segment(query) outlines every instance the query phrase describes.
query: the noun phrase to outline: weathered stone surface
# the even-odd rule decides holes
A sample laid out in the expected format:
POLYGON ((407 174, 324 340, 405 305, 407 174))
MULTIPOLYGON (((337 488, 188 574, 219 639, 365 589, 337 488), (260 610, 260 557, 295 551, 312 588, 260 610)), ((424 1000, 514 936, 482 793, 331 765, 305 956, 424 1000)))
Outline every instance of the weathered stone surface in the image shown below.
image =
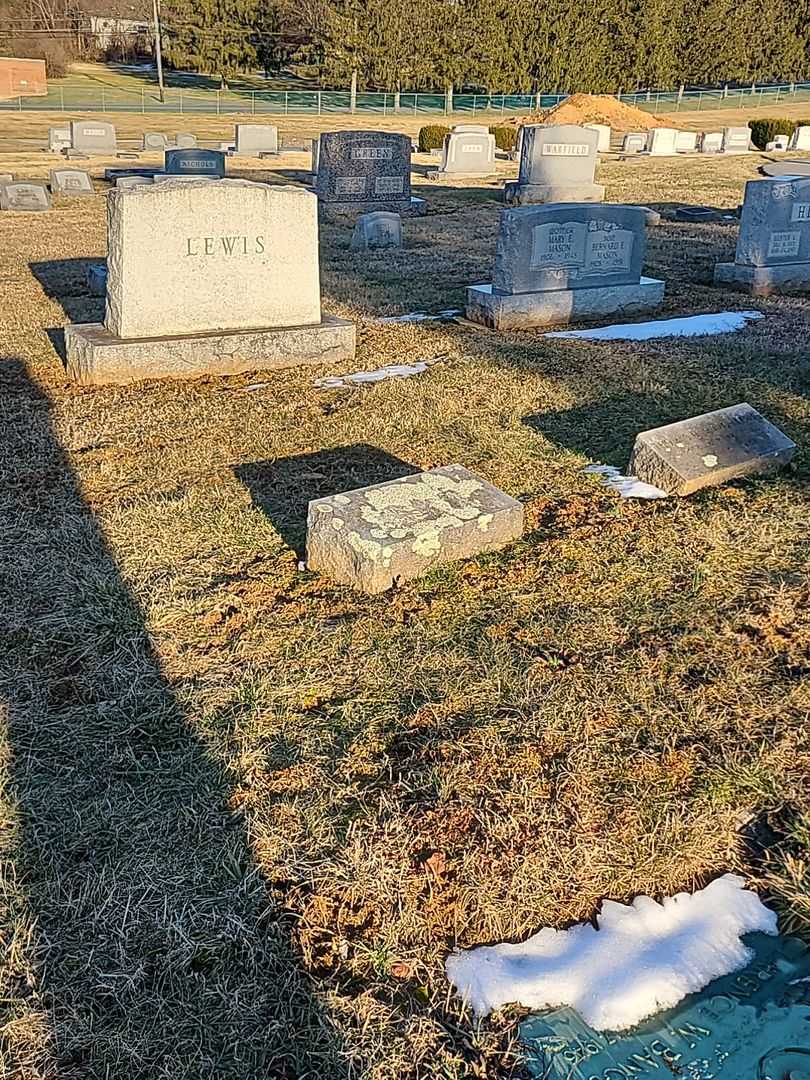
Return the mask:
POLYGON ((676 153, 676 143, 678 132, 676 129, 664 128, 652 128, 648 131, 647 140, 647 149, 650 155, 658 156, 671 155, 676 153))
POLYGON ((588 123, 582 126, 588 129, 596 131, 599 137, 597 145, 597 151, 604 154, 610 150, 611 134, 611 126, 597 123, 588 123))
POLYGON ((45 183, 37 181, 15 181, 0 186, 0 209, 14 211, 47 211, 51 206, 50 194, 45 183))
POLYGON ((90 294, 97 297, 103 297, 106 295, 107 269, 106 263, 91 264, 87 268, 87 287, 90 294))
POLYGON ((131 175, 129 176, 121 176, 115 179, 115 188, 124 189, 145 185, 150 185, 154 183, 155 178, 137 175, 131 175))
POLYGON ((402 220, 398 213, 377 211, 359 216, 352 235, 351 246, 352 250, 372 250, 392 248, 400 248, 402 244, 402 220))
POLYGON ((628 133, 624 136, 622 144, 622 152, 626 154, 631 153, 640 153, 645 151, 647 147, 647 133, 636 132, 634 133, 628 133))
POLYGON ((117 167, 105 168, 104 173, 104 179, 109 182, 114 183, 121 177, 140 176, 152 179, 161 171, 153 166, 149 167, 145 166, 133 166, 123 168, 117 167))
POLYGON ((810 177, 810 161, 806 160, 788 160, 780 162, 768 162, 759 167, 759 172, 766 176, 786 178, 803 177, 810 177))
POLYGON ((482 124, 468 123, 454 124, 451 131, 454 133, 468 133, 489 134, 489 126, 482 124))
POLYGON ((468 287, 466 293, 466 317, 470 320, 497 330, 519 330, 552 325, 566 325, 597 317, 635 314, 654 310, 662 304, 666 284, 661 280, 642 277, 638 283, 619 286, 582 288, 514 294, 496 294, 489 284, 468 287))
POLYGON ((497 293, 523 293, 574 288, 601 287, 639 283, 646 247, 644 210, 634 206, 602 204, 557 203, 505 210, 501 212, 492 288, 497 293))
POLYGON ((65 328, 68 375, 79 382, 89 384, 125 384, 146 379, 191 378, 211 374, 233 374, 256 370, 281 369, 306 364, 334 363, 353 360, 355 352, 355 325, 325 313, 318 325, 231 332, 215 332, 197 335, 123 339, 115 337, 100 324, 73 324, 65 328))
POLYGON ((114 126, 108 122, 94 119, 71 121, 70 131, 71 148, 79 154, 107 154, 116 152, 116 132, 114 126))
POLYGON ((14 182, 14 178, 12 173, 2 172, 4 173, 0 173, 0 185, 8 184, 14 182))
POLYGON ((746 402, 641 433, 636 437, 628 472, 643 481, 675 495, 683 496, 706 487, 722 484, 735 478, 772 473, 790 461, 797 447, 793 442, 746 402))
POLYGON ((165 134, 157 132, 147 132, 143 134, 142 148, 145 151, 155 150, 160 151, 165 151, 168 146, 168 139, 165 134))
POLYGON ((179 132, 175 135, 174 146, 177 149, 191 149, 196 148, 198 144, 196 135, 190 133, 179 132))
POLYGON ((427 209, 427 200, 412 195, 410 199, 405 205, 399 200, 387 202, 382 201, 362 205, 347 203, 325 203, 319 202, 319 217, 325 221, 344 221, 349 220, 356 221, 359 214, 379 211, 399 214, 403 217, 425 216, 427 209))
POLYGON ((804 125, 796 128, 790 138, 789 149, 794 150, 806 150, 810 151, 810 125, 804 125))
POLYGON ((697 151, 698 133, 690 131, 678 131, 676 135, 675 144, 675 150, 679 153, 697 151))
POLYGON ((278 154, 278 128, 272 125, 264 124, 235 124, 235 149, 237 154, 252 156, 257 156, 261 154, 278 154))
POLYGON ((106 328, 114 337, 129 338, 319 324, 321 319, 318 258, 317 206, 314 194, 300 188, 259 184, 243 180, 205 180, 195 183, 161 183, 108 193, 108 276, 106 328))
POLYGON ((723 128, 723 138, 722 149, 724 153, 743 153, 749 151, 751 142, 751 132, 749 127, 736 126, 723 128))
POLYGON ((747 266, 734 263, 715 263, 714 278, 715 284, 728 286, 756 297, 766 297, 778 294, 789 295, 793 294, 798 295, 810 293, 810 263, 799 263, 780 266, 747 266))
POLYGON ((504 187, 504 202, 511 206, 529 206, 550 203, 592 202, 600 203, 604 200, 605 186, 597 184, 549 185, 522 184, 518 181, 508 181, 504 187))
POLYGON ((723 132, 703 132, 700 141, 700 151, 704 153, 716 153, 722 151, 723 141, 723 132))
POLYGON ((788 149, 789 139, 787 135, 782 134, 776 136, 771 140, 766 143, 765 151, 784 151, 788 149))
POLYGON ((518 181, 505 184, 504 199, 509 205, 527 205, 550 202, 568 202, 601 201, 604 197, 604 188, 594 183, 599 131, 576 125, 526 125, 520 129, 520 160, 518 181))
POLYGON ((410 182, 411 143, 409 136, 396 133, 375 131, 338 131, 321 133, 317 158, 316 192, 323 207, 356 208, 358 212, 382 209, 405 213, 410 212, 411 187, 410 182))
POLYGON ((336 581, 370 593, 380 593, 398 583, 420 576, 436 565, 500 548, 522 535, 523 505, 461 466, 453 465, 314 501, 309 504, 307 524, 307 568, 321 572, 336 581))
POLYGON ((496 172, 495 155, 496 144, 494 136, 488 133, 474 132, 459 132, 453 131, 445 137, 442 153, 442 160, 440 168, 437 172, 427 174, 432 178, 439 178, 445 175, 468 176, 487 176, 496 172))
POLYGON ((48 128, 48 150, 57 153, 71 147, 71 130, 69 125, 61 125, 48 128))
POLYGON ((222 152, 198 148, 167 149, 164 156, 164 170, 166 174, 189 175, 208 177, 219 179, 225 177, 225 156, 222 152))
POLYGON ((90 175, 84 170, 73 168, 58 168, 50 171, 50 185, 52 193, 67 196, 93 195, 95 193, 90 175))

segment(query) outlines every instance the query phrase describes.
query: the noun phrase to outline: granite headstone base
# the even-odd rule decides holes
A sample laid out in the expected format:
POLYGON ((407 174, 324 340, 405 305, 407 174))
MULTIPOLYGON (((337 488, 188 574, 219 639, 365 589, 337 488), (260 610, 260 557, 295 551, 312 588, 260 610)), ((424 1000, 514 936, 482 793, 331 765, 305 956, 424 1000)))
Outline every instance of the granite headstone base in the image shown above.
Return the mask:
POLYGON ((302 365, 340 362, 353 359, 355 352, 355 324, 324 313, 320 324, 306 326, 235 331, 218 331, 188 335, 126 339, 114 337, 102 324, 74 324, 64 328, 69 377, 82 384, 125 384, 147 379, 192 378, 207 375, 227 375, 256 370, 279 369, 302 365))
POLYGON ((399 582, 416 578, 437 565, 498 549, 520 537, 523 527, 523 505, 460 465, 452 465, 309 502, 307 525, 307 568, 320 571, 335 581, 371 593, 383 592, 399 582))
POLYGON ((467 287, 466 298, 466 316, 469 320, 496 330, 519 330, 554 325, 566 325, 603 316, 621 315, 651 311, 659 307, 663 301, 665 284, 663 280, 642 277, 638 284, 617 285, 511 294, 494 293, 489 283, 467 287))
POLYGON ((757 297, 765 297, 775 294, 795 294, 810 293, 810 263, 805 262, 778 266, 751 266, 734 263, 719 263, 715 265, 714 280, 715 285, 725 285, 757 297))
POLYGON ((408 202, 402 200, 354 202, 325 201, 319 198, 319 218, 328 221, 348 217, 355 218, 362 214, 380 211, 399 214, 404 217, 424 216, 427 212, 427 201, 417 197, 412 197, 408 202))
POLYGON ((504 203, 515 206, 542 204, 546 203, 593 202, 598 203, 604 201, 605 187, 599 184, 552 185, 520 184, 517 180, 505 183, 504 192, 504 203))

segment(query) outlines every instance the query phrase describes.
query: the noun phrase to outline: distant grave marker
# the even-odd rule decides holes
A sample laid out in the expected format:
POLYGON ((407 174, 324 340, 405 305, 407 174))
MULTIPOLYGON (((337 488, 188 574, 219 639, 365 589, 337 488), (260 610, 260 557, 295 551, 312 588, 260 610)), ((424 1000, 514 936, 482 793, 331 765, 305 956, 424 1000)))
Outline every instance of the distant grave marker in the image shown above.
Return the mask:
POLYGON ((634 154, 646 151, 647 145, 647 133, 636 132, 634 133, 628 133, 624 136, 622 144, 622 152, 626 154, 634 154))
POLYGON ((609 125, 597 123, 586 123, 584 127, 597 132, 599 137, 596 150, 600 153, 607 153, 610 149, 611 137, 612 131, 609 125))
POLYGON ((164 158, 164 167, 166 175, 209 177, 220 179, 225 176, 225 155, 219 151, 196 148, 180 148, 166 150, 164 158))
POLYGON ((810 151, 810 125, 798 126, 794 131, 789 141, 788 148, 792 150, 806 150, 810 151))
POLYGON ((402 244, 402 221, 399 214, 385 211, 375 211, 360 216, 355 226, 351 242, 351 250, 376 250, 392 248, 400 248, 402 244))
POLYGON ((676 154, 678 130, 664 127, 652 128, 648 131, 647 145, 647 149, 650 155, 655 156, 667 156, 676 154))
POLYGON ((14 181, 0 186, 0 209, 4 210, 32 212, 48 210, 51 205, 50 194, 45 183, 37 181, 14 181))
POLYGON ((494 136, 488 133, 474 132, 458 132, 454 131, 445 136, 442 152, 442 161, 439 169, 428 173, 428 178, 435 179, 448 175, 463 176, 490 176, 496 171, 495 154, 496 145, 494 136))
POLYGON ((177 149, 192 149, 197 147, 198 143, 197 137, 193 134, 180 132, 175 135, 174 146, 177 149))
POLYGON ((701 137, 700 142, 700 151, 703 153, 718 153, 722 151, 723 143, 723 132, 704 132, 701 137))
POLYGON ((50 170, 50 185, 52 193, 67 196, 93 195, 95 193, 90 175, 84 170, 64 167, 50 170))
POLYGON ((259 157, 265 154, 274 155, 278 154, 278 128, 272 125, 264 124, 236 124, 235 129, 234 145, 236 154, 259 157))
POLYGON ((791 460, 796 448, 793 442, 746 402, 641 433, 636 437, 628 473, 673 495, 684 496, 706 487, 719 485, 736 478, 773 473, 791 460))
POLYGON ((512 206, 562 202, 601 202, 604 198, 604 186, 594 183, 599 132, 577 125, 529 125, 522 128, 519 173, 518 181, 505 184, 504 201, 512 206))
POLYGON ((168 146, 168 140, 165 134, 157 132, 147 132, 143 134, 142 147, 143 151, 165 151, 168 146))
POLYGON ((90 155, 95 154, 104 155, 117 153, 116 129, 111 123, 94 119, 92 120, 80 120, 71 122, 70 128, 72 149, 78 154, 90 155))
POLYGON ((690 131, 678 131, 676 136, 675 145, 676 152, 681 153, 693 152, 697 149, 698 133, 690 131))
POLYGON ((736 126, 723 128, 723 134, 722 151, 725 153, 746 153, 749 151, 751 142, 751 131, 749 127, 736 126))
POLYGON ((61 125, 48 128, 48 151, 59 153, 71 147, 71 130, 69 125, 61 125))

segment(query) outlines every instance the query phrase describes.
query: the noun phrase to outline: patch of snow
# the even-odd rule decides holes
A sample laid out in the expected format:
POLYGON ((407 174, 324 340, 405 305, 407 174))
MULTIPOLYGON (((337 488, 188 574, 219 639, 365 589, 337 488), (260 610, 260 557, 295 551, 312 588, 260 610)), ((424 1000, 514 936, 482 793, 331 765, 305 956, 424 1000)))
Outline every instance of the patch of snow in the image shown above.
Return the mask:
POLYGON ((418 361, 411 364, 399 364, 389 365, 370 371, 361 371, 341 376, 329 376, 315 379, 313 385, 321 389, 339 389, 369 383, 374 383, 390 378, 408 378, 416 374, 422 373, 443 358, 437 357, 426 361, 418 361))
POLYGON ((447 977, 479 1017, 512 1002, 534 1010, 570 1005, 595 1029, 620 1031, 680 1002, 686 995, 699 991, 715 979, 745 967, 754 955, 741 941, 742 935, 756 931, 777 934, 777 915, 764 906, 756 894, 745 889, 743 879, 728 873, 694 894, 680 893, 659 903, 647 896, 638 896, 629 906, 606 900, 597 919, 598 929, 585 922, 563 931, 545 927, 523 944, 503 944, 452 953, 446 960, 447 977))
POLYGON ((462 311, 459 309, 445 309, 435 314, 431 314, 426 312, 414 312, 396 316, 380 317, 373 321, 379 324, 392 323, 416 323, 426 321, 449 321, 461 315, 462 311))
POLYGON ((605 327, 582 330, 547 332, 543 337, 597 340, 646 340, 658 338, 704 336, 734 332, 744 328, 749 322, 763 318, 763 313, 757 311, 725 312, 635 323, 617 324, 605 327))
POLYGON ((605 486, 619 493, 622 498, 660 499, 668 497, 668 493, 633 476, 627 476, 621 473, 617 467, 606 465, 588 465, 583 471, 589 474, 601 475, 605 486))

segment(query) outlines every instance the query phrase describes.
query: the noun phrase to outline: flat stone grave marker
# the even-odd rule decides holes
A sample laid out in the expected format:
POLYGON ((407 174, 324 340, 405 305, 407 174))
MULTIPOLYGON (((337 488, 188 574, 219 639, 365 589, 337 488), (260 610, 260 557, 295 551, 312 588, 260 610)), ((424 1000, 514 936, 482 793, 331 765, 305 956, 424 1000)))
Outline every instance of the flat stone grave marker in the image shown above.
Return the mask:
POLYGON ((806 125, 797 127, 790 138, 788 148, 792 150, 810 150, 810 125, 806 125))
POLYGON ((71 147, 71 130, 69 125, 50 127, 48 133, 48 151, 58 153, 71 147))
POLYGON ((196 148, 198 144, 197 138, 193 133, 180 133, 175 134, 174 147, 178 149, 187 149, 196 148))
POLYGON ((675 146, 676 152, 682 153, 685 152, 693 152, 697 149, 698 133, 689 131, 678 131, 676 135, 675 146))
POLYGON ((749 127, 736 126, 723 128, 723 138, 722 149, 724 153, 744 153, 749 151, 751 140, 751 131, 749 127))
POLYGON ((85 170, 67 167, 50 170, 50 185, 52 193, 67 196, 95 195, 95 193, 90 175, 85 170))
POLYGON ((315 185, 322 214, 387 210, 403 214, 424 213, 424 200, 412 200, 410 176, 411 142, 408 136, 396 133, 373 131, 340 131, 321 134, 316 158, 317 172, 315 185))
POLYGON ((586 123, 584 127, 597 132, 599 137, 597 145, 597 149, 599 153, 605 153, 609 151, 612 131, 609 125, 597 123, 586 123))
POLYGON ((519 173, 518 181, 505 184, 504 197, 506 204, 521 205, 562 202, 601 202, 604 197, 604 187, 594 183, 599 132, 577 125, 527 125, 522 128, 519 173))
POLYGON ((352 250, 376 250, 392 248, 400 248, 402 244, 402 221, 400 215, 396 213, 383 211, 376 211, 360 216, 355 225, 351 243, 352 250))
MULTIPOLYGON (((676 220, 692 222, 713 222, 723 220, 724 214, 718 210, 710 207, 689 205, 676 207, 675 214, 676 220)), ((728 217, 734 216, 729 213, 728 217)))
POLYGON ((785 178, 801 178, 810 176, 810 161, 804 160, 793 161, 789 160, 780 162, 769 162, 763 165, 759 168, 759 172, 766 176, 785 178))
POLYGON ((628 473, 673 495, 684 496, 706 487, 720 485, 732 479, 773 473, 791 460, 796 448, 795 444, 749 404, 742 403, 641 433, 636 437, 628 473))
POLYGON ((117 151, 116 131, 113 125, 107 122, 93 119, 73 121, 70 126, 72 150, 79 154, 89 155, 94 154, 106 155, 117 151))
POLYGON ((219 179, 225 177, 225 155, 219 151, 196 148, 167 149, 164 158, 164 166, 165 174, 169 175, 213 177, 219 179))
POLYGON ((168 139, 166 135, 158 132, 147 132, 143 134, 142 149, 146 151, 154 150, 158 151, 165 151, 168 146, 168 139))
POLYGON ((646 247, 645 227, 647 210, 643 207, 608 204, 568 203, 514 208, 501 213, 492 285, 474 285, 467 289, 467 319, 497 329, 523 329, 554 324, 566 324, 595 316, 651 310, 660 305, 664 292, 664 281, 641 277, 646 247))
POLYGON ((648 131, 647 146, 649 154, 655 156, 663 156, 674 155, 676 152, 677 138, 679 133, 677 129, 672 129, 664 127, 652 128, 648 131))
POLYGON ((618 1080, 651 1076, 698 1080, 805 1080, 810 1056, 807 1016, 810 1005, 810 954, 801 940, 756 933, 745 936, 744 943, 754 952, 751 963, 741 971, 714 980, 701 992, 687 996, 677 1007, 661 1012, 630 1030, 617 1033, 592 1029, 571 1007, 531 1015, 519 1025, 519 1048, 529 1074, 539 1080, 618 1080))
POLYGON ((702 134, 700 142, 700 149, 702 153, 717 153, 722 151, 723 143, 723 132, 706 132, 702 134))
POLYGON ((622 152, 626 154, 630 153, 634 154, 646 151, 647 145, 647 133, 635 132, 637 133, 628 133, 624 136, 622 144, 622 152))
POLYGON ((69 373, 79 381, 93 383, 124 383, 146 378, 179 377, 255 370, 353 358, 355 326, 321 311, 318 256, 317 201, 312 193, 299 188, 232 180, 169 178, 168 182, 111 190, 107 198, 108 240, 105 324, 69 325, 65 331, 69 373))
POLYGON ((0 209, 16 211, 47 211, 51 205, 50 195, 46 183, 38 181, 14 181, 0 186, 0 209))
POLYGON ((495 154, 496 145, 494 136, 488 133, 470 132, 451 132, 445 138, 442 151, 442 160, 439 170, 427 173, 430 178, 439 178, 445 175, 468 176, 490 176, 496 171, 495 154))
POLYGON ((278 154, 278 128, 272 125, 264 124, 236 124, 235 129, 235 150, 237 154, 259 157, 265 154, 274 155, 278 154))
POLYGON ((523 505, 460 465, 452 465, 310 502, 307 519, 307 568, 321 572, 338 583, 350 585, 366 593, 379 593, 391 588, 394 584, 416 578, 437 565, 498 549, 520 537, 523 526, 523 505))
POLYGON ((716 263, 714 277, 715 284, 729 284, 761 297, 776 292, 810 292, 810 176, 798 178, 770 178, 747 181, 734 263, 716 263))
POLYGON ((139 176, 152 178, 160 171, 156 167, 138 166, 121 168, 117 167, 105 168, 104 173, 104 179, 111 183, 115 183, 120 177, 139 176))

